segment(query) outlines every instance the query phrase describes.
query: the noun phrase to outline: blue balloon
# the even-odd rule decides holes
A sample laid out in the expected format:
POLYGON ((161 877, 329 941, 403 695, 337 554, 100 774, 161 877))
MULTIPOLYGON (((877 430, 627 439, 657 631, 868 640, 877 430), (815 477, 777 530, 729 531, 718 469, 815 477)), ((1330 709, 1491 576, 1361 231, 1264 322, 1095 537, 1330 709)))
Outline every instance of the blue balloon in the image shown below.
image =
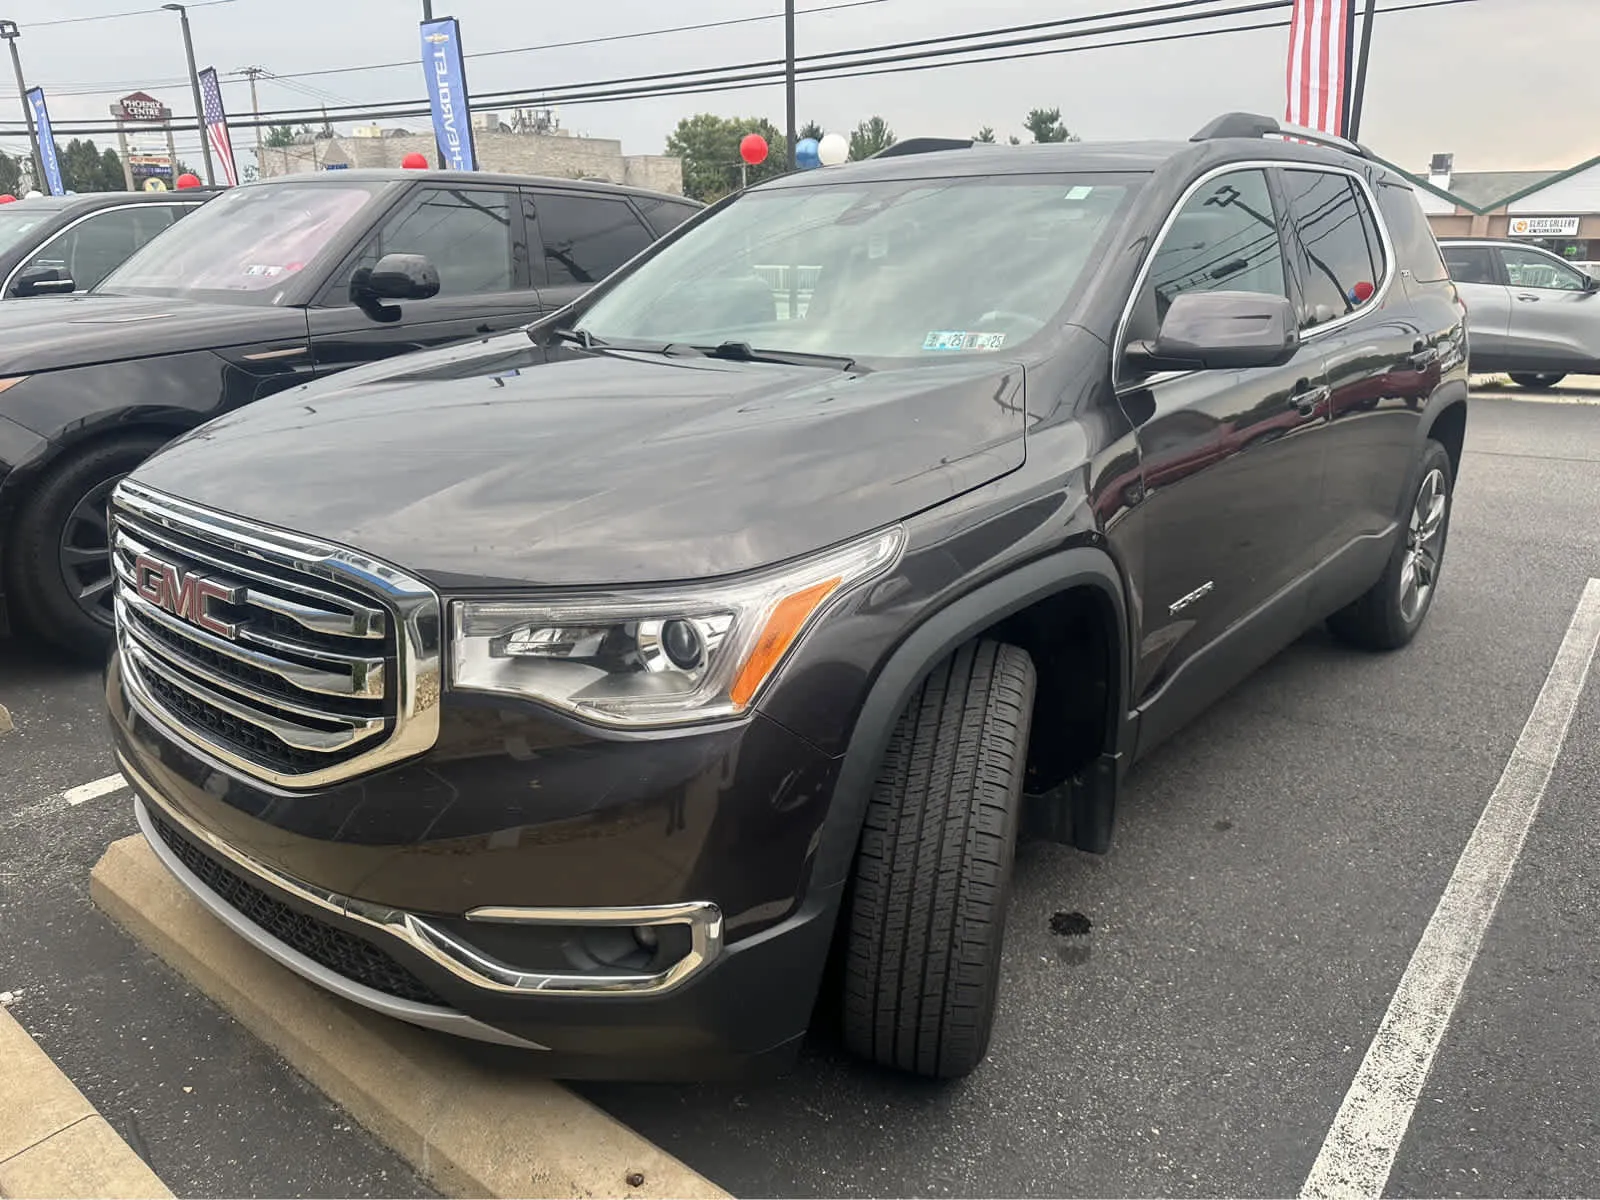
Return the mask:
POLYGON ((820 167, 821 163, 818 139, 804 138, 796 143, 796 163, 802 169, 811 169, 820 167))

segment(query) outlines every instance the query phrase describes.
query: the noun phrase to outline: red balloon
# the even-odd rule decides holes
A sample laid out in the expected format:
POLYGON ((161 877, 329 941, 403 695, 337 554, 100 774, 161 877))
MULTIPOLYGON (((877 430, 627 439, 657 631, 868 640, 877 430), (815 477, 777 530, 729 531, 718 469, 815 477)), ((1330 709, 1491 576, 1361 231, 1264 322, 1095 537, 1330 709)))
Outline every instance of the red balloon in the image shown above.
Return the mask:
POLYGON ((761 135, 752 133, 745 136, 740 143, 740 154, 745 163, 752 165, 758 165, 766 159, 769 151, 768 144, 761 135))
POLYGON ((427 157, 423 154, 418 152, 411 152, 404 156, 401 163, 402 169, 415 170, 426 170, 429 165, 427 157))
POLYGON ((16 202, 17 198, 9 193, 7 194, 0 195, 0 204, 7 204, 16 202))
POLYGON ((1371 299, 1375 291, 1374 285, 1369 281, 1362 280, 1356 283, 1353 289, 1354 298, 1359 303, 1364 303, 1371 299))
POLYGON ((176 181, 176 187, 179 189, 186 189, 197 188, 201 186, 201 181, 198 177, 191 173, 185 173, 180 175, 176 181))

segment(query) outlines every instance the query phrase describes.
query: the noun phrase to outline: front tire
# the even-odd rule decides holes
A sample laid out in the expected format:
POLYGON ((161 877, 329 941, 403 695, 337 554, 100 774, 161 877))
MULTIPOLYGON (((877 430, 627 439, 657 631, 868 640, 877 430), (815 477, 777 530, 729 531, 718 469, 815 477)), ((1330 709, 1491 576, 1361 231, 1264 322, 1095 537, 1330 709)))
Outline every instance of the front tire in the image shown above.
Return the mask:
POLYGON ((103 656, 112 637, 112 579, 105 511, 113 486, 165 443, 166 438, 145 436, 102 443, 66 460, 42 479, 20 511, 6 551, 7 591, 23 624, 35 634, 71 654, 89 661, 103 656))
POLYGON ((982 639, 960 648, 919 687, 893 734, 869 805, 852 879, 843 998, 843 1033, 850 1051, 881 1064, 936 1078, 956 1078, 972 1071, 986 1055, 992 1028, 1036 679, 1032 658, 1018 647, 982 639))
POLYGON ((1566 377, 1564 373, 1528 373, 1514 372, 1510 374, 1511 380, 1521 387, 1531 390, 1547 390, 1553 388, 1566 377))
POLYGON ((1453 471, 1450 456, 1441 443, 1427 441, 1406 524, 1382 576, 1366 594, 1330 618, 1327 625, 1342 640, 1359 648, 1377 651, 1395 650, 1408 644, 1420 628, 1436 594, 1448 533, 1453 487, 1453 471))

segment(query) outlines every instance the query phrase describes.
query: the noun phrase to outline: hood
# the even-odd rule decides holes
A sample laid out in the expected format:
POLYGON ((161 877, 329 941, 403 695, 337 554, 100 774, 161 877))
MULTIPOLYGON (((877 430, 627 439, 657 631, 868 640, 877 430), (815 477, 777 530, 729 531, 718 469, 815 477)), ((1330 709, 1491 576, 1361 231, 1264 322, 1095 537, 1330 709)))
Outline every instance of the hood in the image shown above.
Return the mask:
POLYGON ((172 444, 135 472, 140 482, 200 504, 361 549, 451 588, 661 582, 732 574, 806 553, 927 509, 1023 465, 1023 368, 990 356, 859 375, 826 368, 617 353, 551 355, 517 334, 358 372, 268 399, 203 427, 172 444))
POLYGON ((217 349, 259 341, 308 336, 304 310, 257 305, 230 305, 151 297, 89 294, 71 297, 39 297, 0 304, 0 377, 200 350, 217 349))

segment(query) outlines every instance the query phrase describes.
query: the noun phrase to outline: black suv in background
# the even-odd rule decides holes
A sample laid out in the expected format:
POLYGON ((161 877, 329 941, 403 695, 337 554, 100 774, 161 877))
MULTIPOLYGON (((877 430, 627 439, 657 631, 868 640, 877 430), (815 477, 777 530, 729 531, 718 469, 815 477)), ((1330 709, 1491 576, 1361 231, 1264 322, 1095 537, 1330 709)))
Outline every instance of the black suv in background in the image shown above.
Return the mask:
POLYGON ((789 1061, 807 1028, 833 950, 840 982, 826 994, 854 1051, 911 1072, 956 1077, 982 1061, 994 1012, 1014 846, 1021 829, 1104 853, 1129 765, 1317 621, 1358 647, 1393 650, 1413 638, 1435 598, 1467 415, 1465 316, 1410 186, 1354 146, 1286 142, 1272 119, 1231 114, 1185 143, 941 148, 913 140, 863 163, 789 176, 738 195, 682 227, 571 307, 527 331, 365 369, 252 406, 182 438, 133 472, 112 497, 118 640, 106 687, 116 752, 149 843, 197 897, 266 953, 343 997, 418 1024, 536 1050, 552 1075, 689 1076, 789 1061))
MULTIPOLYGON (((598 183, 442 172, 349 170, 278 178, 229 190, 122 264, 89 294, 46 304, 0 304, 0 634, 6 633, 8 612, 24 629, 65 648, 100 656, 110 639, 112 583, 103 513, 112 484, 167 440, 221 413, 316 378, 403 353, 522 327, 565 304, 704 206, 684 198, 598 183)), ((36 200, 0 207, 0 232, 12 215, 36 200)))
POLYGON ((178 192, 140 193, 124 192, 42 197, 21 200, 0 207, 0 300, 67 295, 91 290, 140 248, 220 192, 215 189, 188 189, 178 192))

